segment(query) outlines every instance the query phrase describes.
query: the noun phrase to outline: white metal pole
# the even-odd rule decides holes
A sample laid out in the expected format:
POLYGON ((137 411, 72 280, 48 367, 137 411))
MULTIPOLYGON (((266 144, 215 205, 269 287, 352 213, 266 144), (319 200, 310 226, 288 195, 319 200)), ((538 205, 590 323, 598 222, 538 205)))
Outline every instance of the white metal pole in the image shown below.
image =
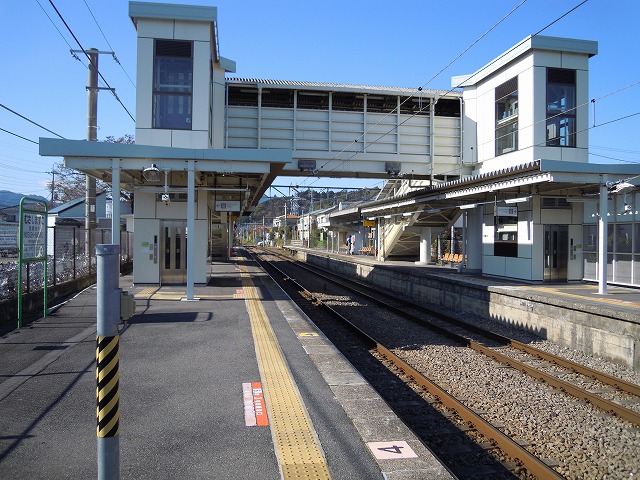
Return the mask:
POLYGON ((600 189, 598 227, 598 294, 607 294, 607 240, 608 220, 607 216, 608 208, 608 189, 606 185, 607 180, 607 176, 603 175, 600 189))
POLYGON ((112 241, 111 243, 115 245, 120 245, 120 158, 113 158, 112 161, 112 241))
MULTIPOLYGON (((195 187, 194 160, 188 160, 188 181, 187 214, 187 297, 187 301, 194 301, 194 268, 195 264, 194 260, 195 242, 195 187)), ((229 229, 233 228, 229 224, 229 229)))

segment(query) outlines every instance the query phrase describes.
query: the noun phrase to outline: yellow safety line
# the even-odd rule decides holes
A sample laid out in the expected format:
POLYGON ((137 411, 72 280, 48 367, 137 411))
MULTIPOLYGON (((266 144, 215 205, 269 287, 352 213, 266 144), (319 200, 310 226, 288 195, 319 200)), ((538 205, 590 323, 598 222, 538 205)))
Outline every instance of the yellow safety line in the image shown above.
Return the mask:
POLYGON ((529 290, 545 292, 557 294, 562 296, 574 298, 589 301, 621 305, 632 308, 640 308, 640 303, 617 299, 602 297, 587 297, 583 295, 569 293, 562 290, 551 287, 519 287, 523 290, 529 290))
POLYGON ((240 265, 246 304, 250 319, 263 389, 265 396, 276 454, 278 458, 283 479, 330 479, 330 474, 318 440, 286 363, 265 311, 245 265, 240 265))

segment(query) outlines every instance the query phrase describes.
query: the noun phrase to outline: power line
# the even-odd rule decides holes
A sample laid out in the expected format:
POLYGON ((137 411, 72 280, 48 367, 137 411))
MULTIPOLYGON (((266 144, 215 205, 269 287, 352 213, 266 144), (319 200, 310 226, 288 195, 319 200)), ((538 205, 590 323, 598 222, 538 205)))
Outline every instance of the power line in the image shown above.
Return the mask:
MULTIPOLYGON (((488 68, 513 51, 521 46, 526 40, 525 39, 512 47, 507 51, 468 77, 465 78, 465 82, 469 80, 488 68)), ((589 0, 583 0, 583 1, 549 23, 530 37, 535 37, 568 15, 587 2, 589 0)), ((388 135, 410 119, 415 116, 427 107, 424 107, 415 112, 411 115, 402 123, 393 127, 387 132, 381 135, 373 141, 368 143, 367 145, 371 145, 376 143, 387 135, 388 135)), ((345 152, 346 148, 358 142, 357 139, 319 168, 321 169, 331 161, 337 160, 338 155, 345 152)), ((353 153, 350 157, 344 160, 331 170, 332 172, 341 165, 349 161, 361 152, 358 151, 353 153)), ((440 97, 441 98, 451 93, 462 85, 461 83, 442 94, 440 97)), ((499 24, 518 8, 523 4, 521 3, 498 23, 499 24)), ((496 27, 494 25, 490 30, 496 27)), ((478 42, 478 38, 474 44, 478 42)), ((422 86, 418 89, 421 90, 422 86)), ((313 184, 316 180, 310 184, 313 184)))
POLYGON ((135 89, 135 84, 117 57, 114 50, 115 50, 111 45, 93 13, 86 0, 84 2, 102 35, 112 52, 112 56, 114 60, 120 67, 123 71, 135 89))
MULTIPOLYGON (((0 104, 0 108, 1 107, 12 113, 29 122, 43 129, 48 132, 53 134, 59 137, 60 138, 64 139, 64 137, 50 130, 45 127, 26 117, 13 110, 6 106, 2 104, 0 104)), ((38 142, 33 142, 36 143, 38 142)))
MULTIPOLYGON (((596 125, 591 126, 575 132, 570 135, 574 135, 574 136, 587 131, 624 120, 640 115, 640 111, 634 113, 613 119, 603 123, 596 125)), ((547 141, 545 141, 522 148, 518 148, 518 152, 532 148, 536 147, 547 146, 547 141)), ((441 173, 444 174, 457 172, 458 168, 441 173)), ((589 155, 594 155, 606 158, 613 158, 611 157, 607 157, 589 152, 589 155)), ((628 163, 639 163, 637 162, 630 162, 628 163)))
POLYGON ((73 51, 73 48, 64 36, 55 23, 46 11, 42 5, 41 5, 39 0, 36 0, 36 1, 53 26, 58 32, 64 41, 68 46, 72 57, 79 61, 83 64, 83 66, 87 67, 81 60, 73 51))
POLYGON ((591 155, 603 158, 619 161, 625 163, 636 164, 640 163, 640 161, 636 161, 623 159, 603 155, 590 152, 589 151, 589 155, 591 155))
POLYGON ((115 99, 120 103, 123 108, 135 123, 135 119, 118 96, 113 88, 111 87, 102 74, 94 63, 90 56, 79 41, 67 23, 64 18, 58 10, 53 2, 53 0, 49 0, 49 2, 52 6, 65 26, 76 42, 80 48, 81 51, 83 51, 89 61, 94 67, 102 80, 114 96, 115 99))
MULTIPOLYGON (((627 89, 640 85, 640 81, 639 81, 600 96, 589 101, 566 110, 557 114, 555 114, 537 121, 531 124, 523 126, 519 126, 517 130, 522 130, 533 127, 539 124, 555 118, 560 117, 572 112, 576 111, 580 108, 586 106, 590 103, 594 103, 597 101, 621 92, 627 89)), ((483 146, 510 135, 510 132, 501 136, 490 139, 482 143, 474 145, 474 147, 478 147, 483 146)), ((458 152, 456 156, 460 156, 462 152, 458 152)), ((597 127, 598 125, 594 123, 593 127, 597 127)), ((611 122, 607 122, 599 125, 603 125, 611 122)), ((575 132, 574 135, 580 132, 575 132)), ((634 114, 629 116, 634 116, 634 114)))
POLYGON ((14 136, 15 136, 24 140, 35 144, 38 145, 38 142, 36 142, 25 137, 19 135, 10 131, 0 128, 0 131, 2 131, 14 136))
POLYGON ((595 145, 591 145, 590 148, 600 149, 605 150, 618 152, 625 153, 636 154, 640 154, 640 150, 631 150, 608 147, 595 145))
MULTIPOLYGON (((528 0, 522 0, 520 3, 473 42, 456 57, 421 86, 417 88, 417 92, 422 92, 424 88, 480 41, 510 16, 528 0)), ((330 161, 335 160, 351 146, 358 143, 359 140, 363 138, 388 117, 393 114, 403 105, 416 95, 416 92, 406 98, 396 107, 380 119, 365 132, 339 152, 330 160, 325 163, 326 166, 330 161)), ((396 126, 369 144, 375 143, 385 136, 389 134, 414 116, 426 109, 426 106, 420 109, 401 124, 396 126)), ((340 165, 354 157, 359 152, 355 152, 353 156, 339 164, 340 165)), ((431 102, 427 105, 431 108, 431 102)), ((446 96, 449 92, 441 96, 446 96)), ((324 168, 324 165, 319 168, 324 168)))

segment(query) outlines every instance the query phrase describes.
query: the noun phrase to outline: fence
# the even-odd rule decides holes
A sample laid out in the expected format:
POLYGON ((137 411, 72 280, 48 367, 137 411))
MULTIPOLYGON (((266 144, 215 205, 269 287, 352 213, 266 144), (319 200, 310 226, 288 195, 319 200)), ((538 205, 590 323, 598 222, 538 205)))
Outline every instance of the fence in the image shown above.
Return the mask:
MULTIPOLYGON (((48 227, 47 266, 47 286, 51 287, 72 280, 95 274, 96 265, 95 244, 112 244, 111 229, 95 229, 91 243, 91 254, 87 255, 86 230, 78 226, 60 226, 48 227)), ((18 288, 18 247, 16 238, 15 249, 7 249, 13 253, 3 256, 0 266, 0 300, 10 299, 17 296, 18 288)), ((28 294, 43 289, 43 262, 36 262, 23 265, 22 277, 23 281, 23 292, 28 294)), ((131 262, 133 258, 133 234, 129 232, 120 232, 120 244, 121 248, 120 261, 121 265, 131 262)))

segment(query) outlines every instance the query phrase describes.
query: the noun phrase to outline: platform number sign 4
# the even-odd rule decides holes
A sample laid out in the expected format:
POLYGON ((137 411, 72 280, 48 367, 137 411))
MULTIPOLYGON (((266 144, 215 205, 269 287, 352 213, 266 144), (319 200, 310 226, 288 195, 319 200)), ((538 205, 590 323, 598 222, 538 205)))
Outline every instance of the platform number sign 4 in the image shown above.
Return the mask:
POLYGON ((389 442, 368 442, 367 444, 377 460, 395 459, 417 458, 417 455, 405 441, 391 441, 389 442))

